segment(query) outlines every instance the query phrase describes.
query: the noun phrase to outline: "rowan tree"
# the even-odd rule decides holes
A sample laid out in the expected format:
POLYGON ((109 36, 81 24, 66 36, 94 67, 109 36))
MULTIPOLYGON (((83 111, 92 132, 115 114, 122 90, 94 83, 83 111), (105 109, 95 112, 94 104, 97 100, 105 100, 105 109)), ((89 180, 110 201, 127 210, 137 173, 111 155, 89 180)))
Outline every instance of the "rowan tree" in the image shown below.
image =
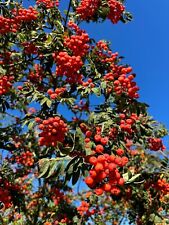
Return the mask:
POLYGON ((112 52, 110 43, 105 40, 95 41, 81 26, 82 22, 95 23, 110 20, 113 25, 121 22, 126 23, 132 20, 132 16, 126 9, 124 0, 71 0, 66 3, 62 0, 15 1, 10 0, 0 1, 0 108, 1 112, 0 141, 0 218, 1 224, 18 225, 94 224, 125 224, 125 220, 135 224, 165 224, 169 223, 167 218, 169 199, 168 157, 162 139, 168 133, 165 127, 151 117, 147 111, 148 105, 139 101, 139 88, 135 81, 136 75, 131 66, 123 64, 122 57, 116 52, 112 52), (63 3, 67 6, 66 11, 59 5, 63 3))

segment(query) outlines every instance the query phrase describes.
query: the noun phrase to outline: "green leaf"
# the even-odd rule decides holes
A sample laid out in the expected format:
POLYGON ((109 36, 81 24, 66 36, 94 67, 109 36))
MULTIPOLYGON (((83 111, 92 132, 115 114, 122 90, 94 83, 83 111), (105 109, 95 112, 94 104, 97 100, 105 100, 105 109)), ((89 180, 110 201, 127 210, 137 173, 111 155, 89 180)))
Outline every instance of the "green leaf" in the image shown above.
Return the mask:
POLYGON ((34 100, 38 99, 38 93, 35 93, 32 99, 32 101, 36 101, 34 100))
POLYGON ((28 129, 31 130, 33 127, 35 123, 35 121, 31 121, 28 125, 28 129))
POLYGON ((78 170, 73 173, 72 180, 72 185, 75 185, 77 182, 80 176, 81 172, 80 173, 80 168, 78 168, 78 170))
POLYGON ((49 171, 47 176, 45 177, 47 178, 51 177, 54 173, 54 172, 56 169, 57 162, 54 160, 51 161, 50 159, 49 167, 49 171))
POLYGON ((161 224, 162 220, 159 216, 154 213, 150 214, 149 218, 151 219, 148 219, 152 222, 154 223, 152 224, 161 224))
POLYGON ((64 32, 64 28, 62 24, 59 20, 55 20, 55 23, 59 31, 59 32, 63 33, 64 32))
POLYGON ((44 46, 47 47, 50 45, 51 45, 51 44, 53 41, 53 39, 51 35, 48 35, 47 40, 44 42, 44 46))
POLYGON ((39 161, 39 167, 40 169, 38 178, 46 177, 48 175, 49 171, 49 165, 50 167, 49 159, 45 158, 44 158, 40 160, 39 161))
POLYGON ((5 75, 6 74, 6 70, 1 67, 3 66, 0 66, 0 75, 5 75))
POLYGON ((46 103, 49 108, 51 107, 52 103, 53 102, 49 99, 47 99, 46 103))
POLYGON ((101 94, 101 89, 99 88, 92 88, 92 91, 95 95, 100 96, 101 94))
POLYGON ((40 173, 38 177, 39 178, 43 177, 44 178, 48 178, 55 175, 56 177, 62 174, 60 173, 63 173, 63 163, 59 163, 60 159, 53 158, 51 159, 44 158, 44 159, 39 160, 39 163, 40 173))
POLYGON ((106 89, 107 85, 108 84, 104 81, 105 82, 101 82, 101 87, 102 89, 106 89))
POLYGON ((82 132, 80 128, 76 128, 76 139, 79 139, 77 140, 82 149, 84 150, 84 145, 85 147, 84 138, 85 140, 84 135, 82 132))
POLYGON ((127 182, 127 183, 131 183, 135 181, 141 174, 137 174, 133 176, 132 175, 132 179, 131 177, 127 182))
POLYGON ((47 100, 47 98, 45 97, 40 101, 40 105, 43 105, 47 100))
POLYGON ((78 161, 79 157, 77 156, 75 157, 71 160, 70 160, 65 169, 66 172, 70 169, 71 165, 75 164, 74 163, 78 161))
POLYGON ((123 174, 123 178, 125 181, 126 183, 132 176, 132 174, 129 170, 127 173, 123 174))

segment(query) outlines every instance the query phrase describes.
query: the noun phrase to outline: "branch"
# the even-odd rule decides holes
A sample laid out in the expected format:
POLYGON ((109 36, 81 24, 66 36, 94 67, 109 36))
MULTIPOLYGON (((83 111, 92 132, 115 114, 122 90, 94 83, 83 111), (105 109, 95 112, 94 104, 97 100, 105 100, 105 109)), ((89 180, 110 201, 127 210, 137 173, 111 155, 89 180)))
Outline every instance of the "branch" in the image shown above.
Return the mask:
POLYGON ((72 0, 70 0, 69 3, 67 12, 65 21, 64 25, 65 29, 67 24, 68 19, 71 6, 72 2, 72 0))

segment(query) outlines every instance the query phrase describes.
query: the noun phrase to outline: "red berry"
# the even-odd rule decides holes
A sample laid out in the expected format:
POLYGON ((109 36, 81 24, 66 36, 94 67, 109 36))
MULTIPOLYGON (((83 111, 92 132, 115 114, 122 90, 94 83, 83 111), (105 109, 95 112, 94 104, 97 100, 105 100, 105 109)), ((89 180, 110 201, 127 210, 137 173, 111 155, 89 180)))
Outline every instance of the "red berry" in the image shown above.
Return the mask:
POLYGON ((98 153, 102 153, 104 150, 103 146, 101 145, 96 145, 95 151, 98 153))

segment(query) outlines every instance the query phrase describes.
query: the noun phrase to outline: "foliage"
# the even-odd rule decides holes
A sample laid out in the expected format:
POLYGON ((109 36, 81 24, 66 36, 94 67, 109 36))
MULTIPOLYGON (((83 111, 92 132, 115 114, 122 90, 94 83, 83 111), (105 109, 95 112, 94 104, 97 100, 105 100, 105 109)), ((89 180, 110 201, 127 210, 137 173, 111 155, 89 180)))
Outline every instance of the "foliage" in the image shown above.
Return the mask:
POLYGON ((33 224, 45 225, 68 224, 125 224, 126 220, 134 224, 169 224, 168 216, 169 192, 169 179, 168 174, 169 166, 168 157, 161 138, 168 134, 166 129, 149 115, 147 111, 148 105, 139 101, 139 88, 134 80, 136 76, 130 66, 122 64, 122 58, 117 53, 113 53, 108 42, 104 40, 96 41, 90 37, 88 33, 80 28, 80 24, 84 22, 102 22, 107 19, 114 23, 122 22, 126 23, 132 19, 131 14, 125 10, 124 1, 112 0, 71 0, 67 2, 67 9, 64 13, 61 6, 62 1, 37 0, 35 5, 32 1, 26 3, 32 5, 27 8, 23 6, 26 2, 6 0, 0 2, 0 107, 1 113, 0 140, 0 220, 2 224, 14 225, 33 224))

